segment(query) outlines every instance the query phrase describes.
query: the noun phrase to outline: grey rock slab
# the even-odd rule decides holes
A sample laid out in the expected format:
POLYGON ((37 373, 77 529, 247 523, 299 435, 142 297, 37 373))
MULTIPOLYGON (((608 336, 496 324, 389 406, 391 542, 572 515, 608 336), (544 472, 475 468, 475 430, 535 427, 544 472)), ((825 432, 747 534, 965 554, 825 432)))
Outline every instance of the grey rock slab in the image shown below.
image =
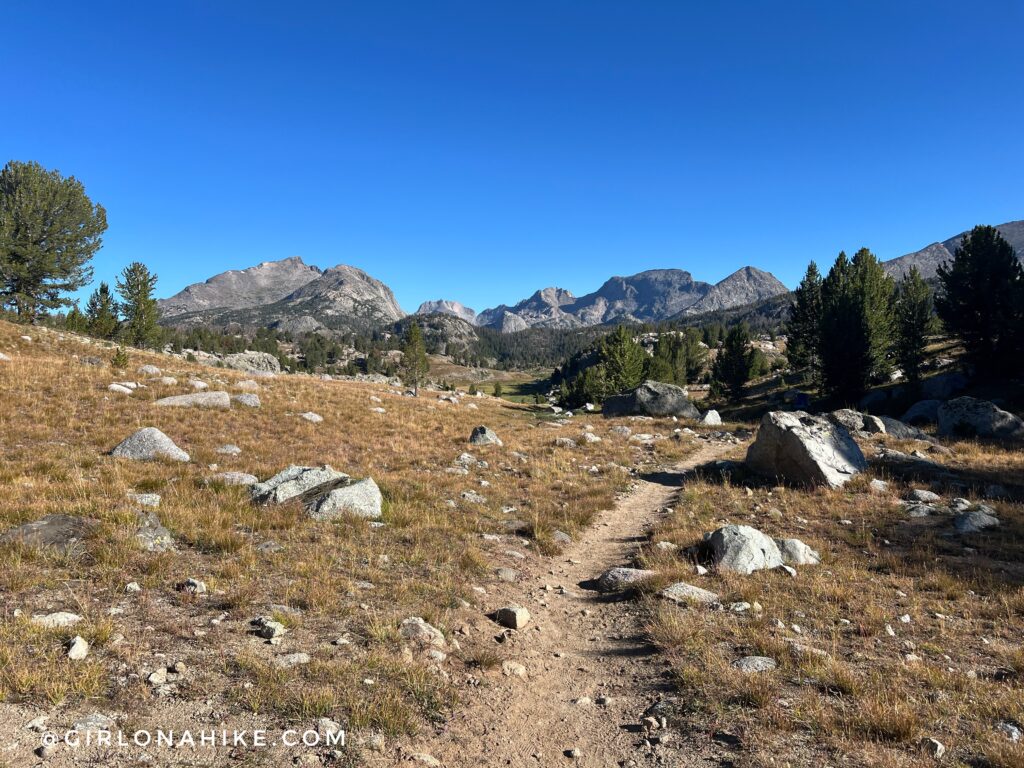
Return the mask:
POLYGON ((220 483, 227 486, 252 486, 259 483, 259 479, 254 475, 247 473, 235 471, 228 471, 213 475, 209 478, 208 482, 220 483))
POLYGON ((261 408, 261 402, 259 396, 255 393, 242 393, 231 396, 231 401, 245 407, 256 408, 261 408))
POLYGON ((74 625, 81 621, 83 617, 72 612, 62 611, 48 614, 41 614, 33 615, 31 622, 33 625, 47 629, 56 629, 69 627, 74 625))
POLYGON ((48 549, 65 554, 74 555, 82 554, 85 550, 85 541, 96 526, 96 521, 92 519, 62 514, 52 514, 39 519, 7 530, 0 537, 0 544, 19 544, 31 548, 48 549))
POLYGON ((251 487, 252 498, 259 504, 279 504, 298 497, 306 499, 327 494, 332 489, 350 482, 349 476, 326 465, 317 467, 292 465, 265 481, 251 487))
POLYGON ((167 397, 156 400, 154 404, 160 407, 192 407, 230 409, 231 399, 228 393, 223 391, 205 391, 167 397))
POLYGON ((678 604, 712 604, 721 602, 721 596, 711 591, 682 582, 677 582, 659 591, 656 596, 678 604))

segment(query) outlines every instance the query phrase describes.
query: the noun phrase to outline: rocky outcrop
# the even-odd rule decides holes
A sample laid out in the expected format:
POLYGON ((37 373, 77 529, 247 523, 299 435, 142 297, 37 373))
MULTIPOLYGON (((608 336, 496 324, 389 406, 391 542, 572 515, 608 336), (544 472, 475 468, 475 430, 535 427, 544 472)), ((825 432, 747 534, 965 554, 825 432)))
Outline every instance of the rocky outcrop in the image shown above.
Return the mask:
POLYGON ((634 390, 608 398, 604 402, 602 408, 603 415, 607 417, 630 415, 643 415, 657 417, 673 416, 696 420, 702 418, 699 410, 690 402, 684 389, 675 385, 652 381, 646 381, 634 390))
POLYGON ((803 485, 822 485, 834 488, 841 486, 868 466, 861 451, 846 429, 825 419, 802 412, 768 412, 762 419, 756 439, 747 451, 746 464, 749 469, 764 476, 783 479, 803 485))
POLYGON ((938 431, 940 435, 962 437, 977 437, 1016 440, 1024 440, 1024 421, 1013 414, 999 408, 991 402, 969 397, 961 397, 942 404, 937 411, 938 431))

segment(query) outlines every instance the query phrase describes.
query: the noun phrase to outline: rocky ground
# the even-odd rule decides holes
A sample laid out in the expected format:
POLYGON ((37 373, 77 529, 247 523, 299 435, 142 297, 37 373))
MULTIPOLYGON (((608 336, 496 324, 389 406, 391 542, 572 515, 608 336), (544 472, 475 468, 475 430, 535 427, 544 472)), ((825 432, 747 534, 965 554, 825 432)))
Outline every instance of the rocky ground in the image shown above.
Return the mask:
POLYGON ((1016 448, 1016 417, 981 401, 952 400, 934 405, 938 432, 974 425, 997 430, 992 439, 956 439, 844 410, 826 419, 781 415, 753 425, 683 425, 669 418, 570 416, 483 398, 429 392, 414 399, 391 387, 299 377, 261 377, 135 353, 124 371, 110 368, 110 350, 77 338, 0 324, 0 452, 0 596, 0 765, 156 765, 821 766, 1024 766, 1024 536, 1024 454, 1016 448), (268 745, 39 747, 46 734, 62 734, 75 725, 83 732, 267 731, 268 745), (314 734, 316 745, 281 744, 285 729, 314 734), (346 745, 325 743, 338 729, 346 731, 346 745))

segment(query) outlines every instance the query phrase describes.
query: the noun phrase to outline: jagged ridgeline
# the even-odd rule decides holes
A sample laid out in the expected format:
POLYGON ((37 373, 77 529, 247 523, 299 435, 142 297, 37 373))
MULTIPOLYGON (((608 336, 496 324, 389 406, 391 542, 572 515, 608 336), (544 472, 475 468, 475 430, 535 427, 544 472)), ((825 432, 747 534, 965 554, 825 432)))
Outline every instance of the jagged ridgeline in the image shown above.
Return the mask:
MULTIPOLYGON (((478 313, 458 301, 443 299, 424 302, 413 316, 423 327, 428 350, 469 364, 520 368, 557 365, 586 349, 608 328, 621 323, 674 328, 747 323, 753 331, 779 331, 787 316, 792 294, 771 274, 747 265, 715 284, 695 280, 689 272, 678 269, 650 270, 629 276, 610 277, 594 292, 577 297, 565 288, 545 288, 514 304, 485 309, 478 313)), ((179 329, 204 328, 252 337, 262 329, 285 339, 297 339, 317 333, 335 341, 345 340, 361 348, 389 348, 389 338, 404 331, 408 318, 388 286, 360 269, 342 264, 326 270, 305 263, 298 256, 216 275, 159 302, 162 324, 179 329)), ((886 271, 899 279, 913 266, 932 282, 939 264, 949 260, 963 238, 964 233, 884 263, 886 271)), ((1024 221, 1014 221, 996 227, 1019 254, 1024 252, 1024 221)), ((831 261, 832 254, 822 254, 821 263, 831 261)))

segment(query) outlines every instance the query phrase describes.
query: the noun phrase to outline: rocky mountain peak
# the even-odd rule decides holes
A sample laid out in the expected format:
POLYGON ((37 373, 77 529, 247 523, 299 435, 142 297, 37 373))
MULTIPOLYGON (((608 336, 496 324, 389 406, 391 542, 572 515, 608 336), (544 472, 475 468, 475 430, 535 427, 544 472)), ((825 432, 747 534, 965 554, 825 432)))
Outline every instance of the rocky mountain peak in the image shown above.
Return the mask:
POLYGON ((305 264, 300 256, 293 256, 280 260, 263 262, 256 266, 240 270, 230 270, 214 276, 202 283, 192 284, 169 298, 158 301, 159 310, 165 318, 197 312, 221 309, 242 309, 272 303, 279 300, 321 276, 322 272, 318 267, 305 264))

